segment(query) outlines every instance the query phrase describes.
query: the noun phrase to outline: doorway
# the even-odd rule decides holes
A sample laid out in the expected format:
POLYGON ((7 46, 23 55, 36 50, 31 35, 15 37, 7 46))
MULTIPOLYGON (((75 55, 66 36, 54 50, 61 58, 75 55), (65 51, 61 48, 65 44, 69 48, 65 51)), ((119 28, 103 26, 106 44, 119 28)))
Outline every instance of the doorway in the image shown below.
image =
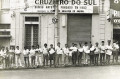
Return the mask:
POLYGON ((26 46, 29 50, 33 44, 34 46, 38 45, 38 24, 25 24, 25 45, 23 46, 26 46))

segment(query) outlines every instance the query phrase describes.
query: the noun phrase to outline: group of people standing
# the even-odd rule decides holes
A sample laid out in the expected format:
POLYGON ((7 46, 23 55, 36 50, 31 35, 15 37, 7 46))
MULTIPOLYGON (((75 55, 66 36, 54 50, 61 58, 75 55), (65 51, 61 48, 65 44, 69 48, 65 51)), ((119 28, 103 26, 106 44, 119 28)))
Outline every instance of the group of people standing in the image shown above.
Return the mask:
POLYGON ((89 45, 86 41, 83 45, 83 43, 79 43, 79 46, 73 42, 71 47, 68 47, 68 44, 65 44, 64 48, 61 48, 60 43, 58 42, 56 47, 54 48, 53 44, 50 44, 50 46, 48 49, 48 45, 45 43, 43 48, 40 48, 39 45, 33 46, 32 45, 31 49, 27 49, 25 46, 23 50, 21 50, 19 48, 19 46, 16 46, 16 48, 10 47, 10 49, 3 47, 2 48, 0 52, 0 64, 2 67, 3 68, 12 68, 17 67, 15 68, 23 67, 28 68, 32 67, 32 68, 44 66, 43 67, 49 66, 52 67, 56 67, 70 65, 74 66, 79 65, 101 65, 110 64, 111 56, 112 55, 113 55, 112 60, 112 62, 116 61, 117 64, 118 60, 118 56, 119 48, 118 42, 114 42, 112 45, 110 40, 108 40, 108 44, 106 46, 103 40, 101 43, 102 44, 96 43, 93 46, 91 42, 89 45), (23 58, 23 62, 22 60, 23 58))

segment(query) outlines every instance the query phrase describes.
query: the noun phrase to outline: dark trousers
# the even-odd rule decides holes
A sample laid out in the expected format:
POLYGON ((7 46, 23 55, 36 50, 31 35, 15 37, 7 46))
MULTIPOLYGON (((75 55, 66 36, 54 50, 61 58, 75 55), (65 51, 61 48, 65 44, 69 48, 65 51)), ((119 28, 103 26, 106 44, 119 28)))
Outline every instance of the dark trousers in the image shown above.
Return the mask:
POLYGON ((113 51, 113 64, 115 59, 116 62, 118 62, 118 51, 113 51))
POLYGON ((48 61, 49 59, 48 54, 43 54, 43 66, 46 66, 44 65, 48 66, 48 61))
POLYGON ((75 65, 76 65, 77 57, 77 52, 73 52, 72 55, 72 64, 75 65))
POLYGON ((90 56, 90 65, 94 64, 94 54, 93 54, 91 55, 90 56))
POLYGON ((35 65, 35 59, 36 57, 35 56, 31 56, 31 66, 34 67, 35 65))
POLYGON ((99 55, 100 54, 94 54, 94 57, 95 63, 93 64, 98 65, 99 55))
POLYGON ((82 61, 82 58, 83 52, 79 52, 78 55, 78 65, 80 65, 82 61))
POLYGON ((24 59, 25 67, 29 67, 29 57, 24 57, 24 59))
POLYGON ((107 55, 106 53, 106 63, 109 64, 110 64, 110 55, 107 55))
POLYGON ((100 63, 102 66, 102 63, 105 63, 105 53, 100 53, 100 63))
POLYGON ((10 63, 9 58, 7 55, 5 58, 5 67, 8 68, 10 67, 10 64, 9 61, 10 63))
POLYGON ((54 54, 50 54, 49 56, 50 64, 50 68, 52 65, 52 63, 55 67, 55 52, 54 54), (53 60, 53 64, 52 62, 53 60))

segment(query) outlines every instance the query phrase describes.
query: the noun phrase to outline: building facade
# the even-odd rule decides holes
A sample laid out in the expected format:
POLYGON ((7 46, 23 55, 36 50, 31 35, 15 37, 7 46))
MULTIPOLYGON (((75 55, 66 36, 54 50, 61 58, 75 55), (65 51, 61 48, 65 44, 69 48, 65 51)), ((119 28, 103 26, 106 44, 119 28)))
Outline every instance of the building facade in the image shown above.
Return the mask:
POLYGON ((85 42, 89 42, 91 41, 94 45, 96 42, 100 42, 99 43, 104 40, 106 43, 108 39, 113 41, 113 23, 108 21, 108 16, 107 18, 110 8, 110 0, 60 0, 57 5, 56 3, 55 5, 54 0, 0 0, 1 1, 0 12, 0 46, 8 46, 6 47, 13 46, 20 46, 21 50, 24 46, 30 47, 29 48, 33 45, 37 45, 38 43, 42 48, 45 42, 49 45, 52 44, 56 45, 57 42, 60 42, 62 47, 64 47, 64 44, 68 43, 70 45, 73 43, 85 42), (55 13, 57 9, 58 10, 57 19, 55 13))

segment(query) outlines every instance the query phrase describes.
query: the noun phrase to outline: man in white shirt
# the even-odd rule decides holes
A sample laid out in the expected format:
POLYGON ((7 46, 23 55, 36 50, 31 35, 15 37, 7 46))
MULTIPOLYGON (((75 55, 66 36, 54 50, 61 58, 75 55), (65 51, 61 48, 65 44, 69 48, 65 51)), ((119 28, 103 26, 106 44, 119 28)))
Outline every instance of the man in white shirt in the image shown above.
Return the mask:
POLYGON ((4 48, 3 46, 0 52, 0 56, 1 60, 2 68, 5 68, 6 64, 5 60, 6 54, 5 46, 4 48))
POLYGON ((64 49, 63 47, 64 59, 64 65, 68 65, 68 61, 69 49, 67 44, 66 43, 64 49))
POLYGON ((14 57, 15 51, 12 46, 10 46, 9 53, 9 61, 11 62, 9 62, 11 69, 13 67, 14 63, 14 57))
POLYGON ((36 54, 36 63, 37 67, 39 67, 43 65, 42 60, 42 49, 38 46, 40 45, 37 45, 35 50, 36 54))
POLYGON ((23 52, 24 59, 25 67, 29 67, 29 51, 28 48, 27 50, 25 46, 23 52))
POLYGON ((87 65, 88 63, 89 54, 88 56, 89 52, 90 53, 89 47, 87 42, 86 41, 83 47, 84 52, 83 55, 84 61, 84 65, 87 65))
POLYGON ((35 67, 35 62, 36 58, 35 55, 35 51, 34 46, 32 46, 30 52, 30 63, 32 68, 35 67))
POLYGON ((46 43, 44 44, 43 53, 43 66, 48 66, 48 62, 49 58, 48 53, 48 48, 46 43))
POLYGON ((82 64, 82 60, 83 52, 84 51, 83 48, 82 43, 79 43, 79 47, 80 46, 78 50, 78 65, 81 65, 82 64))
POLYGON ((110 64, 110 56, 112 55, 112 51, 113 49, 111 45, 111 40, 108 40, 108 45, 106 45, 106 63, 109 64, 110 64))
POLYGON ((75 67, 77 59, 77 55, 78 51, 77 44, 72 43, 72 47, 70 47, 70 50, 72 50, 72 63, 75 67))
POLYGON ((118 56, 119 48, 118 42, 114 42, 113 45, 113 64, 115 59, 117 64, 118 60, 118 56))
POLYGON ((102 41, 100 47, 100 64, 103 65, 105 64, 105 50, 106 48, 104 44, 104 41, 102 41))
POLYGON ((63 51, 61 47, 60 48, 60 43, 58 41, 57 46, 55 49, 56 51, 56 66, 62 65, 62 57, 63 51))
POLYGON ((16 46, 15 53, 16 66, 18 68, 20 65, 22 68, 21 57, 21 49, 20 51, 19 46, 16 46))

